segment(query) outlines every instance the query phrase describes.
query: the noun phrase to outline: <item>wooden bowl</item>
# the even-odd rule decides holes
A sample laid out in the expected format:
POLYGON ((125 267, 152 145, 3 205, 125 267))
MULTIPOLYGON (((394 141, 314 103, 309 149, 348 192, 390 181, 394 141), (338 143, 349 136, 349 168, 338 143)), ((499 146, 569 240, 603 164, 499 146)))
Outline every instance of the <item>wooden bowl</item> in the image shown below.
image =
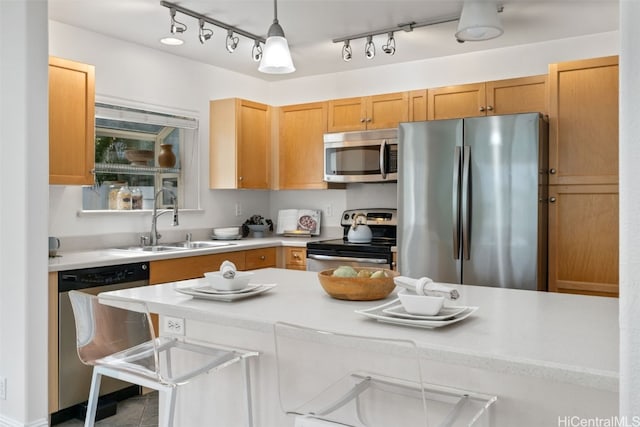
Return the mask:
POLYGON ((148 165, 148 162, 154 158, 154 152, 151 150, 125 150, 125 157, 134 165, 140 165, 144 166, 148 165))
POLYGON ((387 269, 375 268, 354 267, 356 271, 365 270, 373 272, 380 270, 384 270, 387 277, 379 278, 357 277, 341 277, 333 276, 334 269, 325 270, 318 273, 318 278, 322 287, 331 297, 344 300, 363 301, 377 300, 385 298, 392 292, 395 287, 393 277, 398 276, 398 272, 387 269))

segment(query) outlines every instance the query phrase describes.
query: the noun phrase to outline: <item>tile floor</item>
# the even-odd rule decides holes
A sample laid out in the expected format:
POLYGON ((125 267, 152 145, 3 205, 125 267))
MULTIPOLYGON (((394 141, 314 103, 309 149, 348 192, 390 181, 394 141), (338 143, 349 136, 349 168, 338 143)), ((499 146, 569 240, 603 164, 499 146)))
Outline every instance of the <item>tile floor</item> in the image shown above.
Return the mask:
MULTIPOLYGON (((158 427, 158 392, 153 392, 140 396, 135 396, 125 400, 118 402, 117 414, 96 422, 95 426, 106 427, 158 427)), ((72 419, 56 425, 56 427, 80 427, 84 425, 84 420, 72 419)))

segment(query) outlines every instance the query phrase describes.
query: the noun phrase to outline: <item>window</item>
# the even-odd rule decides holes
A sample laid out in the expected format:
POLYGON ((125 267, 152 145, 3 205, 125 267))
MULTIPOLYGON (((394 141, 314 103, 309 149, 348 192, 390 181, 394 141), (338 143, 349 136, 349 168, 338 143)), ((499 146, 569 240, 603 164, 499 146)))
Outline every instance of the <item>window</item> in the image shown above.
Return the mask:
MULTIPOLYGON (((122 210, 130 204, 118 204, 118 193, 125 185, 132 194, 142 196, 142 203, 132 203, 132 209, 153 209, 154 197, 161 188, 169 190, 158 196, 157 207, 170 207, 172 199, 167 193, 171 192, 177 196, 179 207, 183 209, 197 209, 199 205, 198 201, 197 148, 198 119, 107 104, 96 103, 95 147, 95 172, 96 182, 94 186, 83 188, 83 210, 122 210), (169 157, 170 163, 161 162, 160 158, 169 157)), ((134 197, 134 202, 140 201, 134 197)))

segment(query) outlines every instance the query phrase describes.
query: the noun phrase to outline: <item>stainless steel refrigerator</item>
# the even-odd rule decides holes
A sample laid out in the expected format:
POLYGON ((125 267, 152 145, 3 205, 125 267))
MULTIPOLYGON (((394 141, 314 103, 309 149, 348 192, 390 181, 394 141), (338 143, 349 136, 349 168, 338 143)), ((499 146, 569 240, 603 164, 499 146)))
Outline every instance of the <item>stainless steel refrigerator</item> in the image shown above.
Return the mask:
POLYGON ((523 114, 408 123, 400 123, 398 154, 398 257, 400 274, 411 277, 429 276, 433 281, 546 291, 547 215, 547 123, 539 113, 523 114))

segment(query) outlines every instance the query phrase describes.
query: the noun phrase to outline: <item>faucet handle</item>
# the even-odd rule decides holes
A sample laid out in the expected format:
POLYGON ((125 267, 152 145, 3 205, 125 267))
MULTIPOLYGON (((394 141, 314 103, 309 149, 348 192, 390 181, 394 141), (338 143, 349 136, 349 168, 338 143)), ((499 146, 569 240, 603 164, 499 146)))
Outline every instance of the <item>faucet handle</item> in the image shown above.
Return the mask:
POLYGON ((187 242, 191 242, 192 240, 192 234, 191 232, 187 232, 186 235, 186 240, 187 242))
POLYGON ((148 245, 150 238, 150 236, 142 235, 139 236, 140 240, 140 246, 143 247, 148 245))

